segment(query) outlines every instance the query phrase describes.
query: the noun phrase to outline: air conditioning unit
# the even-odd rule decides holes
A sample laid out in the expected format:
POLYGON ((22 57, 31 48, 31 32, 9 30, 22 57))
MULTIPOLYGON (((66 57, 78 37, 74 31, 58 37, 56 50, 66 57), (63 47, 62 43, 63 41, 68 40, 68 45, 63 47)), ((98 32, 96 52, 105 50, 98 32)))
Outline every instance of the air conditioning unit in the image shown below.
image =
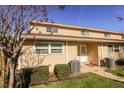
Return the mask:
POLYGON ((77 74, 75 75, 80 74, 80 61, 78 60, 71 60, 69 63, 71 73, 73 74, 77 74))

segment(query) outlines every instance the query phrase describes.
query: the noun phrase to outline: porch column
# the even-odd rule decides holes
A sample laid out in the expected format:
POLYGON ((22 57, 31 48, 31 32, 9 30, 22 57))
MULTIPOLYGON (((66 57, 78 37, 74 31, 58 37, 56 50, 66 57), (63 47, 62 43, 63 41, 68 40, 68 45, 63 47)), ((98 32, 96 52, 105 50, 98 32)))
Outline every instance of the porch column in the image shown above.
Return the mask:
MULTIPOLYGON (((100 54, 98 66, 102 65, 100 63, 101 59, 103 59, 103 54, 102 56, 103 52, 103 44, 101 42, 100 47, 100 54)), ((99 51, 99 50, 98 49, 98 51, 99 51)), ((98 52, 98 54, 99 54, 99 53, 98 52)))

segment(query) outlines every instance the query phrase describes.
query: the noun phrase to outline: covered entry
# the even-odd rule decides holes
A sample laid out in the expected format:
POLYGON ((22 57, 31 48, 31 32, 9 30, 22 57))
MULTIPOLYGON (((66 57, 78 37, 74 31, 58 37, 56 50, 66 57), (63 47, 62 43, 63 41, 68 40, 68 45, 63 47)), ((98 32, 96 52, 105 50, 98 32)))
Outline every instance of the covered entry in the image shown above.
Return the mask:
POLYGON ((97 65, 98 67, 99 63, 98 50, 99 43, 98 45, 98 43, 84 42, 68 42, 68 46, 66 47, 65 48, 66 53, 65 51, 66 54, 67 52, 66 56, 67 54, 66 58, 68 59, 67 62, 71 61, 72 60, 78 60, 82 63, 80 64, 90 64, 97 65))

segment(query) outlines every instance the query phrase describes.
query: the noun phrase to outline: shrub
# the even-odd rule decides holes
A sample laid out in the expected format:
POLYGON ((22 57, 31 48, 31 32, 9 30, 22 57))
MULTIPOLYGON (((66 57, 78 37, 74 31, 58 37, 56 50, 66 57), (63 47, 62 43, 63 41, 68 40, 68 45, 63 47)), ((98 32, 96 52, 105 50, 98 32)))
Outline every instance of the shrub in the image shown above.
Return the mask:
POLYGON ((40 82, 44 82, 48 80, 49 78, 49 66, 40 66, 36 68, 33 68, 31 78, 31 83, 40 82))
POLYGON ((40 67, 30 68, 25 68, 21 69, 19 73, 16 74, 16 83, 19 84, 17 83, 22 83, 21 87, 29 87, 29 84, 35 84, 44 82, 48 80, 49 78, 49 67, 47 66, 38 66, 40 67))
POLYGON ((55 64, 54 73, 55 74, 57 78, 61 80, 61 79, 65 79, 65 78, 69 77, 70 73, 69 66, 68 64, 57 64, 56 66, 55 64))
POLYGON ((123 58, 116 60, 116 64, 119 65, 124 65, 124 58, 123 58))
MULTIPOLYGON (((25 87, 25 88, 29 87, 30 82, 31 82, 32 68, 22 68, 19 73, 16 73, 16 82, 17 84, 20 83, 21 84, 22 83, 21 87, 25 87), (20 79, 21 79, 21 80, 20 81, 20 79)), ((17 85, 17 86, 18 86, 19 85, 17 85)))

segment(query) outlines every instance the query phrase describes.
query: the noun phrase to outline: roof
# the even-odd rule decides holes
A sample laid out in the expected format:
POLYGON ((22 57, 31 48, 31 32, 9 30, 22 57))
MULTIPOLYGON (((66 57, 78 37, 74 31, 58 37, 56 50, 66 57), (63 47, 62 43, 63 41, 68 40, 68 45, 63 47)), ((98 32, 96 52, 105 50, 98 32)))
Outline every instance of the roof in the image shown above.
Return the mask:
POLYGON ((97 32, 105 33, 105 32, 109 33, 116 34, 120 35, 124 33, 118 32, 114 32, 106 30, 97 29, 91 28, 81 27, 68 25, 59 24, 46 22, 45 22, 31 21, 30 23, 31 25, 40 26, 54 26, 64 28, 74 29, 83 30, 87 30, 97 32))
POLYGON ((40 34, 35 34, 34 33, 30 34, 24 35, 21 37, 26 38, 29 40, 49 40, 64 41, 72 41, 83 42, 81 41, 86 42, 95 42, 108 43, 108 42, 111 43, 124 43, 124 40, 117 39, 113 39, 99 38, 85 37, 70 36, 60 35, 54 35, 40 34))

